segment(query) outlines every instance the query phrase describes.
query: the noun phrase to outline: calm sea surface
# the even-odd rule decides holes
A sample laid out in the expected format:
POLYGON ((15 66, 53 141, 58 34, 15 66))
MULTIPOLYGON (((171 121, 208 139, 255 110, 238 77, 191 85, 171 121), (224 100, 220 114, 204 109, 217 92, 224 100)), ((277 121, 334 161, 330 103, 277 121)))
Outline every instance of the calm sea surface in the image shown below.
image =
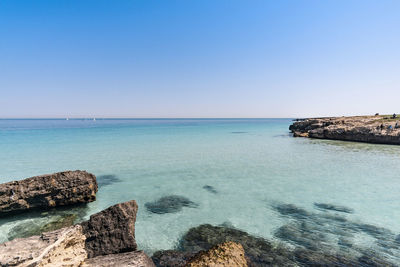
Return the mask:
MULTIPOLYGON (((150 253, 156 250, 173 248, 189 228, 205 223, 217 225, 224 223, 262 237, 279 240, 291 245, 301 245, 300 241, 292 240, 276 233, 284 225, 297 225, 305 219, 298 213, 306 212, 312 231, 320 231, 325 236, 322 243, 339 247, 363 247, 384 253, 395 260, 399 257, 396 240, 400 240, 400 147, 347 142, 293 138, 289 134, 290 119, 106 119, 89 120, 0 120, 0 183, 58 171, 81 169, 93 173, 98 177, 100 186, 96 202, 90 203, 80 216, 84 218, 111 205, 133 199, 140 205, 136 226, 136 236, 139 247, 150 253), (162 214, 153 213, 146 208, 145 203, 153 202, 162 197, 171 195, 182 196, 195 203, 175 212, 162 214), (334 206, 316 206, 317 202, 334 206), (290 211, 284 211, 281 207, 290 207, 290 211)), ((13 217, 0 220, 0 242, 7 241, 17 230, 24 230, 24 226, 48 219, 43 213, 40 217, 13 217)))

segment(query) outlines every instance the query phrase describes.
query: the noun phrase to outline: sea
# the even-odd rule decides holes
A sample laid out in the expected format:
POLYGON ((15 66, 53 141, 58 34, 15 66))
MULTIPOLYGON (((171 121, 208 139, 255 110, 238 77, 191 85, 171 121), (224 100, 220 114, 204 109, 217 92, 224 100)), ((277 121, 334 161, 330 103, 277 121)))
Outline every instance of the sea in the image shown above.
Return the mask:
MULTIPOLYGON (((293 119, 89 119, 0 119, 0 183, 67 170, 85 170, 97 176, 99 187, 96 201, 82 207, 73 207, 59 212, 78 212, 77 222, 114 204, 135 199, 139 207, 136 224, 136 238, 139 248, 150 254, 158 250, 172 249, 178 246, 180 238, 191 228, 202 224, 225 225, 243 230, 252 235, 284 243, 292 247, 307 246, 307 242, 318 242, 332 249, 372 250, 395 262, 400 262, 400 146, 383 145, 292 137, 288 129, 293 119), (291 231, 285 233, 283 226, 292 226, 291 231), (293 238, 296 234, 302 238, 293 238)), ((57 212, 32 212, 22 215, 0 218, 0 243, 23 235, 30 226, 43 224, 57 212)))

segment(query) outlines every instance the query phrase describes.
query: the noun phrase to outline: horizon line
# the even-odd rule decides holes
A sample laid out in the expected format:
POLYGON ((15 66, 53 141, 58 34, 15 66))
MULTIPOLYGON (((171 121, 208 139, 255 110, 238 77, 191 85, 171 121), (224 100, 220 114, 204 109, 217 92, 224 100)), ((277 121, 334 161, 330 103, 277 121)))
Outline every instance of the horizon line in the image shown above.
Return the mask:
POLYGON ((16 120, 20 119, 21 120, 25 119, 38 120, 44 119, 51 120, 90 120, 97 119, 95 120, 110 119, 292 119, 296 117, 0 117, 0 120, 11 120, 15 119, 16 120))

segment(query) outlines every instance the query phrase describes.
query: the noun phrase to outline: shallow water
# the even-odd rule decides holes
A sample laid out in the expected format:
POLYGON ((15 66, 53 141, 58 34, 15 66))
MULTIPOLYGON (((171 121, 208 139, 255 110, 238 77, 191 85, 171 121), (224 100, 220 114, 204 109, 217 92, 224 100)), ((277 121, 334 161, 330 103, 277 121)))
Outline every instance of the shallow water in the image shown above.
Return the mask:
MULTIPOLYGON (((321 242, 339 247, 363 247, 382 253, 394 261, 400 260, 396 239, 400 231, 400 213, 398 208, 400 201, 400 147, 347 142, 293 138, 287 133, 291 119, 198 119, 98 120, 0 120, 0 183, 37 175, 71 169, 87 170, 98 176, 100 187, 96 202, 90 203, 84 213, 84 218, 113 204, 132 199, 138 200, 139 212, 136 225, 136 236, 139 247, 150 253, 160 249, 168 249, 174 247, 183 233, 191 227, 204 223, 217 224, 226 223, 255 235, 268 238, 274 238, 295 246, 302 245, 300 241, 287 240, 282 232, 282 226, 303 224, 295 230, 304 231, 304 222, 309 223, 311 232, 330 232, 321 242), (180 204, 164 213, 154 213, 146 207, 146 203, 157 203, 160 197, 178 196, 180 204), (277 206, 291 204, 308 212, 306 218, 284 213, 277 206), (374 235, 373 227, 385 229, 374 235), (344 218, 349 224, 337 223, 344 218)), ((0 219, 0 241, 6 241, 10 230, 18 224, 44 219, 40 218, 0 219)))

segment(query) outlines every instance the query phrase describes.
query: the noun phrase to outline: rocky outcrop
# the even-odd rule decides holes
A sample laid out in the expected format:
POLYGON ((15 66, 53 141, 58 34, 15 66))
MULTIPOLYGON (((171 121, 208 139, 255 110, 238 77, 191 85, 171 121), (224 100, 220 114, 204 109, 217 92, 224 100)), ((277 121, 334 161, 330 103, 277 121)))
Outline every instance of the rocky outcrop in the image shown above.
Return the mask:
POLYGON ((188 267, 224 267, 248 267, 247 262, 245 258, 245 253, 243 248, 241 244, 233 242, 226 242, 213 247, 207 251, 196 254, 187 264, 188 267))
POLYGON ((82 266, 125 266, 139 266, 150 267, 154 266, 151 260, 142 252, 136 251, 135 230, 135 225, 136 214, 138 207, 135 201, 133 200, 127 202, 118 204, 91 216, 89 220, 80 224, 45 233, 39 236, 34 236, 27 238, 18 238, 0 245, 0 266, 82 266), (129 253, 117 254, 123 252, 129 253))
POLYGON ((7 214, 21 212, 33 209, 48 209, 53 207, 77 204, 90 202, 96 200, 96 193, 98 188, 95 176, 85 171, 78 171, 68 171, 33 177, 22 180, 0 184, 0 216, 7 214))
POLYGON ((112 254, 103 256, 99 256, 91 259, 86 260, 80 267, 155 267, 153 261, 142 251, 134 251, 132 252, 123 253, 117 254, 112 254))
POLYGON ((88 257, 85 248, 85 237, 82 231, 82 227, 78 225, 67 228, 65 228, 44 234, 40 236, 34 236, 23 239, 17 239, 0 245, 0 266, 78 266, 88 257))
POLYGON ((289 128, 294 137, 303 137, 349 141, 365 142, 369 143, 388 144, 400 145, 400 119, 388 116, 358 116, 354 117, 340 117, 318 118, 313 118, 301 120, 296 120, 289 128))
POLYGON ((85 247, 89 258, 97 256, 132 251, 136 250, 137 247, 135 239, 135 225, 136 215, 138 208, 136 201, 132 200, 127 202, 121 203, 108 208, 99 213, 92 215, 88 221, 82 223, 83 231, 87 238, 85 247))
MULTIPOLYGON (((268 240, 258 237, 253 236, 241 230, 226 226, 213 226, 208 224, 204 224, 190 229, 182 238, 176 251, 157 251, 152 258, 157 267, 181 267, 186 266, 197 258, 203 260, 196 263, 209 262, 215 255, 217 260, 219 255, 223 255, 212 249, 219 247, 215 245, 227 242, 234 242, 242 245, 247 263, 249 267, 278 266, 365 266, 388 266, 392 267, 397 266, 389 261, 383 253, 373 253, 369 250, 360 249, 356 253, 347 249, 339 250, 333 246, 323 245, 320 241, 321 237, 315 238, 318 233, 307 236, 302 236, 301 241, 308 240, 318 243, 316 247, 300 246, 297 242, 295 246, 288 246, 275 240, 268 240), (209 251, 209 254, 203 251, 209 251), (208 255, 203 258, 202 255, 208 255)), ((294 206, 287 206, 282 209, 283 214, 302 220, 304 214, 314 215, 310 213, 294 206)), ((368 230, 376 233, 381 231, 370 226, 368 230)), ((291 231, 290 234, 298 235, 298 233, 291 231)), ((225 260, 231 260, 231 256, 225 258, 225 260)), ((234 259, 242 259, 240 256, 234 259)), ((331 217, 331 222, 335 219, 331 217)), ((308 225, 304 221, 303 225, 308 225)))

